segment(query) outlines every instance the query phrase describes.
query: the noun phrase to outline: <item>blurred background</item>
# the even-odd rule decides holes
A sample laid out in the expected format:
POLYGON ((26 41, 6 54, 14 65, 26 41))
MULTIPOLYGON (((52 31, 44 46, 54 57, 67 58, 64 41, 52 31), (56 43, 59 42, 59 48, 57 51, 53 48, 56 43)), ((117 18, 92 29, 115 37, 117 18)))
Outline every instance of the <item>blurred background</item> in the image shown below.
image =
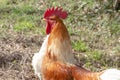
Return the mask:
POLYGON ((34 53, 38 52, 40 48, 46 34, 45 31, 45 22, 41 19, 43 16, 44 11, 49 8, 55 6, 53 7, 59 6, 61 7, 69 13, 68 17, 64 22, 67 27, 68 30, 71 37, 71 39, 73 50, 73 54, 75 55, 75 59, 77 60, 80 65, 92 71, 100 71, 109 68, 116 68, 120 69, 120 0, 57 0, 59 1, 51 0, 0 0, 0 80, 37 80, 37 78, 34 74, 31 64, 32 57, 34 53))

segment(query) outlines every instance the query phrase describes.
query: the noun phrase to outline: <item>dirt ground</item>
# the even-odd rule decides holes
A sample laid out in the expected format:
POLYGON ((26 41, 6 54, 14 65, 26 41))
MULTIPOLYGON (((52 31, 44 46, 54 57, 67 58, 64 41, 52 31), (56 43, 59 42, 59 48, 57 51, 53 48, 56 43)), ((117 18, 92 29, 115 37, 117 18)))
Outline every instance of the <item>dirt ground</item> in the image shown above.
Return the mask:
POLYGON ((32 57, 34 53, 39 51, 43 38, 43 37, 39 36, 41 35, 36 35, 26 36, 21 33, 15 33, 11 31, 8 31, 4 33, 5 36, 4 37, 0 37, 0 80, 38 80, 36 76, 34 76, 34 72, 32 68, 31 63, 32 57))

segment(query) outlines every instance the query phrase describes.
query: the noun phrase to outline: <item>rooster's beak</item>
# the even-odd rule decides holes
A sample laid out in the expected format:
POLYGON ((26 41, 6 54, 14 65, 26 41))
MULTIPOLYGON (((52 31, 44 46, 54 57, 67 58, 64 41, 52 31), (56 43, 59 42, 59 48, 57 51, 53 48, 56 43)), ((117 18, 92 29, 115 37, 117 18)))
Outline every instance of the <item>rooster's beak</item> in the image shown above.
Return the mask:
POLYGON ((46 21, 46 19, 42 17, 41 20, 46 21))
POLYGON ((45 21, 47 20, 43 18, 42 20, 45 21))

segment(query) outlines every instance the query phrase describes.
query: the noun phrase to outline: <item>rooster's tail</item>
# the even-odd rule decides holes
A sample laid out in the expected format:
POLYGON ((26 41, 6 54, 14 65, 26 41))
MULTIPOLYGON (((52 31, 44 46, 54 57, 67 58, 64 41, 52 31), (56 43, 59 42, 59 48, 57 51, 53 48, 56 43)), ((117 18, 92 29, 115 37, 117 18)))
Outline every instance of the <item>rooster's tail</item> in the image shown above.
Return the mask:
POLYGON ((101 80, 120 80, 120 70, 114 69, 108 69, 104 71, 100 76, 101 80))

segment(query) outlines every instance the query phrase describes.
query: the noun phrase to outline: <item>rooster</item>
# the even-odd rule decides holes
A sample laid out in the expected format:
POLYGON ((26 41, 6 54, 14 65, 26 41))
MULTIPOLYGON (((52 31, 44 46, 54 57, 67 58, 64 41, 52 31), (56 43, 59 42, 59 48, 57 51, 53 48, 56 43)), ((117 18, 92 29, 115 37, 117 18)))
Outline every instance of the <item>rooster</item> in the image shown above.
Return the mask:
POLYGON ((33 56, 32 63, 33 68, 35 72, 35 74, 37 74, 40 79, 41 80, 41 76, 43 80, 120 80, 120 70, 114 69, 108 69, 101 72, 93 72, 89 71, 84 68, 80 67, 76 65, 77 63, 74 58, 74 55, 72 54, 72 50, 70 38, 69 34, 66 27, 63 22, 62 20, 68 17, 66 16, 68 15, 66 11, 63 11, 63 9, 58 7, 56 8, 53 7, 46 10, 44 14, 44 19, 46 22, 46 32, 47 36, 42 45, 40 51, 33 56))

